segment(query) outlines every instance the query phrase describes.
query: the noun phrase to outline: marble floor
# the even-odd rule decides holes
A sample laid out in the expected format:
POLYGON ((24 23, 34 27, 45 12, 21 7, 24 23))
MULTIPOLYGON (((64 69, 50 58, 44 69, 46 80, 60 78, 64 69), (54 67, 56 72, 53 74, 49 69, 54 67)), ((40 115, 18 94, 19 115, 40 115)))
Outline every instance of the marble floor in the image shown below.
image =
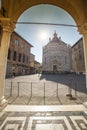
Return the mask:
POLYGON ((19 105, 7 105, 0 113, 0 130, 87 130, 87 108, 83 105, 59 105, 51 106, 53 105, 47 106, 42 106, 44 105, 39 106, 35 106, 19 105))

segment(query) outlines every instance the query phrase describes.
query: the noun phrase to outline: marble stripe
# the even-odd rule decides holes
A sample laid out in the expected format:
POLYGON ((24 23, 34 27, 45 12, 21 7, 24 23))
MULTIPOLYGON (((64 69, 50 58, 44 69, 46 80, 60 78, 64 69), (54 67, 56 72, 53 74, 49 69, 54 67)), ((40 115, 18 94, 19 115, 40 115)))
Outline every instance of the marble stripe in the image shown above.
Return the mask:
POLYGON ((0 127, 0 129, 2 129, 4 125, 5 125, 7 121, 22 121, 22 125, 21 128, 22 126, 21 130, 23 130, 24 125, 26 120, 26 117, 7 117, 3 123, 0 127))
POLYGON ((38 124, 37 126, 36 124, 36 129, 34 130, 64 130, 64 128, 62 124, 38 124))
POLYGON ((13 129, 14 130, 18 130, 18 126, 20 125, 17 124, 8 124, 5 128, 5 130, 13 129))
POLYGON ((3 111, 7 112, 5 111, 10 112, 8 111, 13 112, 13 111, 17 112, 21 112, 19 111, 24 112, 33 112, 37 111, 38 113, 38 111, 42 112, 45 111, 43 112, 50 111, 87 111, 87 108, 84 107, 84 105, 58 105, 57 106, 55 105, 56 106, 52 105, 42 106, 44 105, 38 106, 34 106, 20 105, 9 105, 3 110, 3 111))
POLYGON ((51 117, 52 116, 48 117, 30 117, 30 120, 29 121, 27 130, 32 130, 32 126, 33 120, 64 120, 65 123, 68 129, 69 130, 73 130, 70 124, 65 116, 51 117))
POLYGON ((87 116, 87 111, 85 111, 84 112, 87 116))
MULTIPOLYGON (((36 125, 41 124, 46 124, 44 125, 51 124, 49 125, 54 124, 58 124, 57 128, 60 130, 60 123, 62 126, 61 125, 62 130, 64 126, 64 130, 78 130, 87 129, 87 127, 86 110, 85 112, 83 111, 70 111, 72 112, 65 111, 65 112, 63 111, 59 112, 61 111, 55 112, 56 111, 46 112, 48 111, 44 112, 24 112, 24 113, 20 111, 21 112, 7 112, 3 111, 5 112, 0 113, 1 115, 0 130, 2 129, 7 130, 8 128, 11 129, 18 130, 21 126, 21 130, 37 130, 34 128, 38 127, 36 128, 38 129, 39 126, 36 125), (4 115, 4 119, 3 117, 4 115)), ((53 128, 52 126, 50 130, 52 129, 53 130, 53 128)), ((40 126, 42 130, 42 126, 40 126)))
POLYGON ((1 119, 2 115, 4 115, 5 111, 1 111, 3 112, 0 112, 0 117, 1 119))
POLYGON ((80 125, 82 128, 83 129, 87 129, 87 127, 84 125, 86 124, 80 123, 80 125))
MULTIPOLYGON (((81 130, 76 121, 76 120, 80 120, 84 121, 85 124, 87 124, 87 120, 82 116, 70 116, 70 118, 77 129, 77 130, 81 130)), ((86 128, 87 130, 87 127, 86 128)))

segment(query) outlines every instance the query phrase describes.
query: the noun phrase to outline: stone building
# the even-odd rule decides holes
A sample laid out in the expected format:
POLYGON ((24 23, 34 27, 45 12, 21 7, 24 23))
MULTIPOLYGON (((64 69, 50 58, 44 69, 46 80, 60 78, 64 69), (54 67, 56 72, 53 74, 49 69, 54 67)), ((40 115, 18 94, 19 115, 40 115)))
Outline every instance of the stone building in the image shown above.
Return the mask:
POLYGON ((35 59, 35 55, 31 53, 30 56, 30 74, 34 74, 39 73, 42 71, 42 67, 41 63, 37 62, 35 59))
POLYGON ((36 61, 34 62, 35 66, 35 73, 41 73, 42 71, 42 67, 41 63, 40 63, 36 61))
POLYGON ((80 38, 72 47, 72 71, 78 73, 84 73, 85 71, 85 67, 84 54, 83 42, 83 38, 80 38))
POLYGON ((55 32, 53 37, 51 41, 51 37, 49 40, 48 44, 43 47, 43 58, 42 62, 43 60, 42 67, 42 71, 46 73, 57 73, 70 72, 71 70, 71 47, 62 41, 60 37, 58 37, 56 32, 55 32))
POLYGON ((30 56, 30 74, 34 74, 35 72, 35 63, 34 65, 35 59, 35 55, 31 53, 30 56))
POLYGON ((16 75, 22 75, 29 74, 30 72, 30 59, 31 47, 34 47, 24 39, 18 34, 15 32, 13 32, 10 39, 10 44, 8 52, 7 67, 6 72, 6 76, 8 77, 13 75, 13 73, 16 75))

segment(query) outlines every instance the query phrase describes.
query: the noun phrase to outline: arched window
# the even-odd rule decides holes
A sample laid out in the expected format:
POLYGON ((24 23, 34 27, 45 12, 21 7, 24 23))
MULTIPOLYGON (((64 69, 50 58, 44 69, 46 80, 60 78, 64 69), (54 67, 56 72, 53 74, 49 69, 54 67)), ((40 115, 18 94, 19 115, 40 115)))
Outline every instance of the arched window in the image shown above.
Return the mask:
POLYGON ((11 57, 11 50, 9 48, 8 53, 8 59, 12 58, 11 57))
POLYGON ((16 51, 14 51, 14 53, 13 60, 16 61, 17 55, 16 51))

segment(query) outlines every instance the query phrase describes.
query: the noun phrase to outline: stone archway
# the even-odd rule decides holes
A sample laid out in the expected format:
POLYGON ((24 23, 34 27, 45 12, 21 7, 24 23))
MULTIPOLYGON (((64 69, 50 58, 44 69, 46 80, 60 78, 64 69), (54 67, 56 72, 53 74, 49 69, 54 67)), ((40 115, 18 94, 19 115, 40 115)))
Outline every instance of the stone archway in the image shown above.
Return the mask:
MULTIPOLYGON (((65 0, 54 1, 52 0, 48 1, 50 0, 47 0, 43 1, 45 0, 40 1, 40 0, 35 1, 33 0, 32 2, 26 1, 28 2, 21 2, 21 6, 20 4, 18 8, 18 5, 16 8, 16 5, 13 11, 14 15, 10 14, 13 21, 17 21, 17 20, 22 13, 27 9, 33 6, 43 4, 48 4, 56 6, 61 8, 68 12, 73 18, 78 26, 83 24, 83 20, 82 19, 81 14, 84 15, 84 14, 81 10, 80 6, 82 6, 82 3, 79 3, 80 5, 79 4, 78 9, 76 3, 75 2, 70 2, 67 0, 63 1, 65 0)), ((78 1, 77 3, 78 5, 78 1)))
POLYGON ((3 0, 2 3, 2 7, 0 13, 0 25, 2 29, 2 33, 0 47, 0 68, 3 68, 1 69, 0 70, 0 76, 1 74, 0 81, 0 105, 2 105, 7 102, 6 101, 4 98, 4 94, 5 78, 6 65, 7 61, 7 57, 10 39, 11 32, 14 30, 16 22, 20 15, 27 9, 35 5, 42 4, 49 4, 54 5, 58 7, 60 7, 65 10, 72 16, 76 23, 78 27, 79 32, 82 34, 83 34, 84 39, 84 43, 85 59, 86 77, 86 87, 87 85, 87 7, 86 9, 87 1, 85 0, 84 1, 82 0, 77 1, 73 0, 74 1, 66 0, 60 0, 56 1, 52 0, 36 0, 38 1, 32 0, 33 1, 25 0, 21 0, 20 3, 21 4, 18 4, 18 0, 13 0, 7 1, 9 0, 3 0))

